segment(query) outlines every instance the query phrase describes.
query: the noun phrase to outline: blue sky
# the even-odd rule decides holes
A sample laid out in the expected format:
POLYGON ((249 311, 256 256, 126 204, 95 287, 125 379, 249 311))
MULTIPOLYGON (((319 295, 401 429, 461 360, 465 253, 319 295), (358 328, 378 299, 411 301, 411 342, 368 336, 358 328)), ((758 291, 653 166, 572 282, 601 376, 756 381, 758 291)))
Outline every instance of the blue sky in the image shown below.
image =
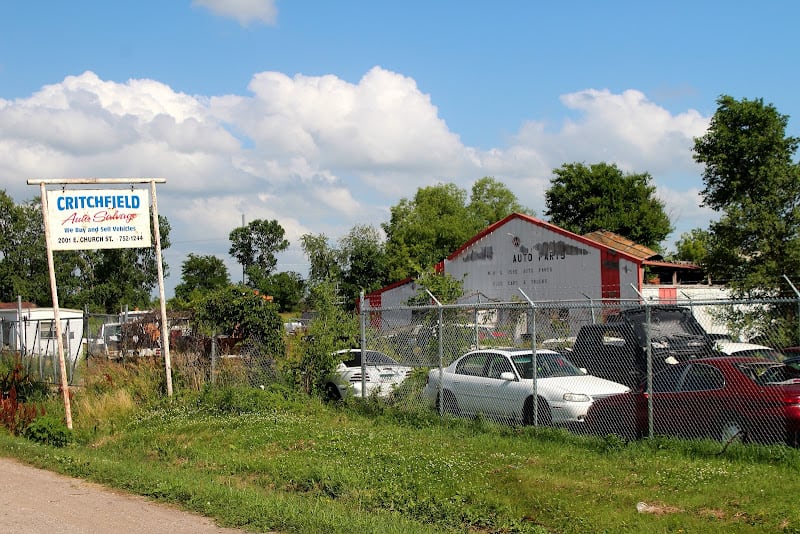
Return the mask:
POLYGON ((800 4, 787 1, 740 5, 722 1, 653 3, 639 2, 365 2, 234 0, 105 2, 82 0, 70 2, 5 2, 0 17, 0 184, 18 203, 39 194, 27 178, 155 176, 168 180, 159 190, 159 210, 171 221, 173 246, 164 253, 171 270, 167 292, 179 281, 181 263, 189 252, 217 255, 228 263, 233 279, 241 271, 228 254, 228 233, 244 219, 278 219, 293 246, 279 257, 278 269, 305 272, 307 265, 299 245, 300 235, 325 233, 333 243, 355 225, 387 222, 389 208, 424 186, 451 181, 466 190, 483 175, 505 182, 523 203, 541 215, 552 169, 569 162, 612 162, 629 172, 650 172, 677 230, 666 247, 682 232, 707 225, 715 214, 700 206, 701 170, 691 159, 692 139, 705 131, 719 95, 762 99, 790 117, 788 134, 800 135, 800 100, 797 96, 796 33, 800 4))

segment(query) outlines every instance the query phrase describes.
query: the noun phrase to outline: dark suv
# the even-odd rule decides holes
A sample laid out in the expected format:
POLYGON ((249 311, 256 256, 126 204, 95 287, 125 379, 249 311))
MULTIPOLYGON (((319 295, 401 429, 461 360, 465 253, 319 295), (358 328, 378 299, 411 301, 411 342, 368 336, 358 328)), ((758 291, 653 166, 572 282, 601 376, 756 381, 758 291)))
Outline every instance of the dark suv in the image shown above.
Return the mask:
POLYGON ((692 314, 689 308, 678 306, 658 305, 650 307, 650 321, 646 320, 646 308, 642 306, 623 310, 608 316, 605 323, 586 325, 580 329, 569 357, 578 366, 586 369, 590 374, 625 384, 632 388, 638 386, 647 375, 647 335, 649 330, 653 372, 657 372, 670 364, 695 358, 720 355, 714 348, 714 342, 692 314))

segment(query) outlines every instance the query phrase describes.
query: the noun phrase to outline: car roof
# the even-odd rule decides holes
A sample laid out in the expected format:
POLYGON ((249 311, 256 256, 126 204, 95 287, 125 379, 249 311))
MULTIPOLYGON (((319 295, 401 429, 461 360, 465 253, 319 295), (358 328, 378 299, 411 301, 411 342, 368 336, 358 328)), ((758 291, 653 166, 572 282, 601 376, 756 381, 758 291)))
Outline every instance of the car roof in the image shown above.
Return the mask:
MULTIPOLYGON (((523 354, 529 354, 532 352, 530 348, 508 347, 485 347, 487 348, 475 349, 465 354, 481 352, 483 353, 488 352, 493 352, 500 353, 505 355, 512 356, 523 354)), ((559 352, 549 349, 536 348, 537 354, 560 354, 559 352)))
POLYGON ((758 350, 762 350, 775 351, 776 349, 764 345, 742 342, 737 342, 725 340, 715 340, 715 347, 721 352, 731 355, 741 351, 758 350))
POLYGON ((730 364, 745 363, 776 364, 780 364, 780 362, 759 357, 747 356, 740 356, 732 355, 730 356, 724 356, 701 358, 690 360, 676 364, 677 365, 697 364, 701 363, 714 365, 716 363, 726 363, 730 364))

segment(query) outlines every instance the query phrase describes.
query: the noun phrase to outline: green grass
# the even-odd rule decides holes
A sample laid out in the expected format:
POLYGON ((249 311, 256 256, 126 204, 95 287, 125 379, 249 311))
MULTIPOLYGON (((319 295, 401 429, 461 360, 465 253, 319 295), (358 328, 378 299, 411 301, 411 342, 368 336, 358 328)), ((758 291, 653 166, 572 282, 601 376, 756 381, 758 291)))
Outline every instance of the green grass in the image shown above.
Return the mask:
POLYGON ((440 420, 427 412, 396 411, 373 400, 330 406, 279 387, 266 389, 215 389, 149 402, 134 410, 123 402, 125 416, 104 427, 83 419, 95 416, 85 409, 76 411, 74 441, 61 449, 0 433, 0 452, 32 464, 179 505, 217 519, 220 524, 254 531, 415 533, 422 532, 557 532, 561 533, 800 532, 800 451, 788 448, 733 445, 724 449, 719 443, 660 440, 625 443, 618 439, 578 436, 560 430, 502 427, 483 421, 440 420), (635 505, 641 501, 654 506, 657 513, 638 513, 635 505))

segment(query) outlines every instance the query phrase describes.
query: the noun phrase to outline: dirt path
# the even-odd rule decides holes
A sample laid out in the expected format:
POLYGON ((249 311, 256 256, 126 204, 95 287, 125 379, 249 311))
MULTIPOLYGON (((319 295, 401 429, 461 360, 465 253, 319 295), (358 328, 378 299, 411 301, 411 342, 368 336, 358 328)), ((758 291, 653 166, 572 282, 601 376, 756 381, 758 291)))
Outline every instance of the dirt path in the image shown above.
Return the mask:
POLYGON ((63 476, 52 472, 31 467, 7 458, 0 458, 0 533, 22 533, 97 534, 114 533, 121 534, 144 533, 197 534, 226 533, 239 534, 245 531, 218 527, 211 519, 185 512, 169 506, 151 502, 142 497, 125 494, 88 482, 63 476))

